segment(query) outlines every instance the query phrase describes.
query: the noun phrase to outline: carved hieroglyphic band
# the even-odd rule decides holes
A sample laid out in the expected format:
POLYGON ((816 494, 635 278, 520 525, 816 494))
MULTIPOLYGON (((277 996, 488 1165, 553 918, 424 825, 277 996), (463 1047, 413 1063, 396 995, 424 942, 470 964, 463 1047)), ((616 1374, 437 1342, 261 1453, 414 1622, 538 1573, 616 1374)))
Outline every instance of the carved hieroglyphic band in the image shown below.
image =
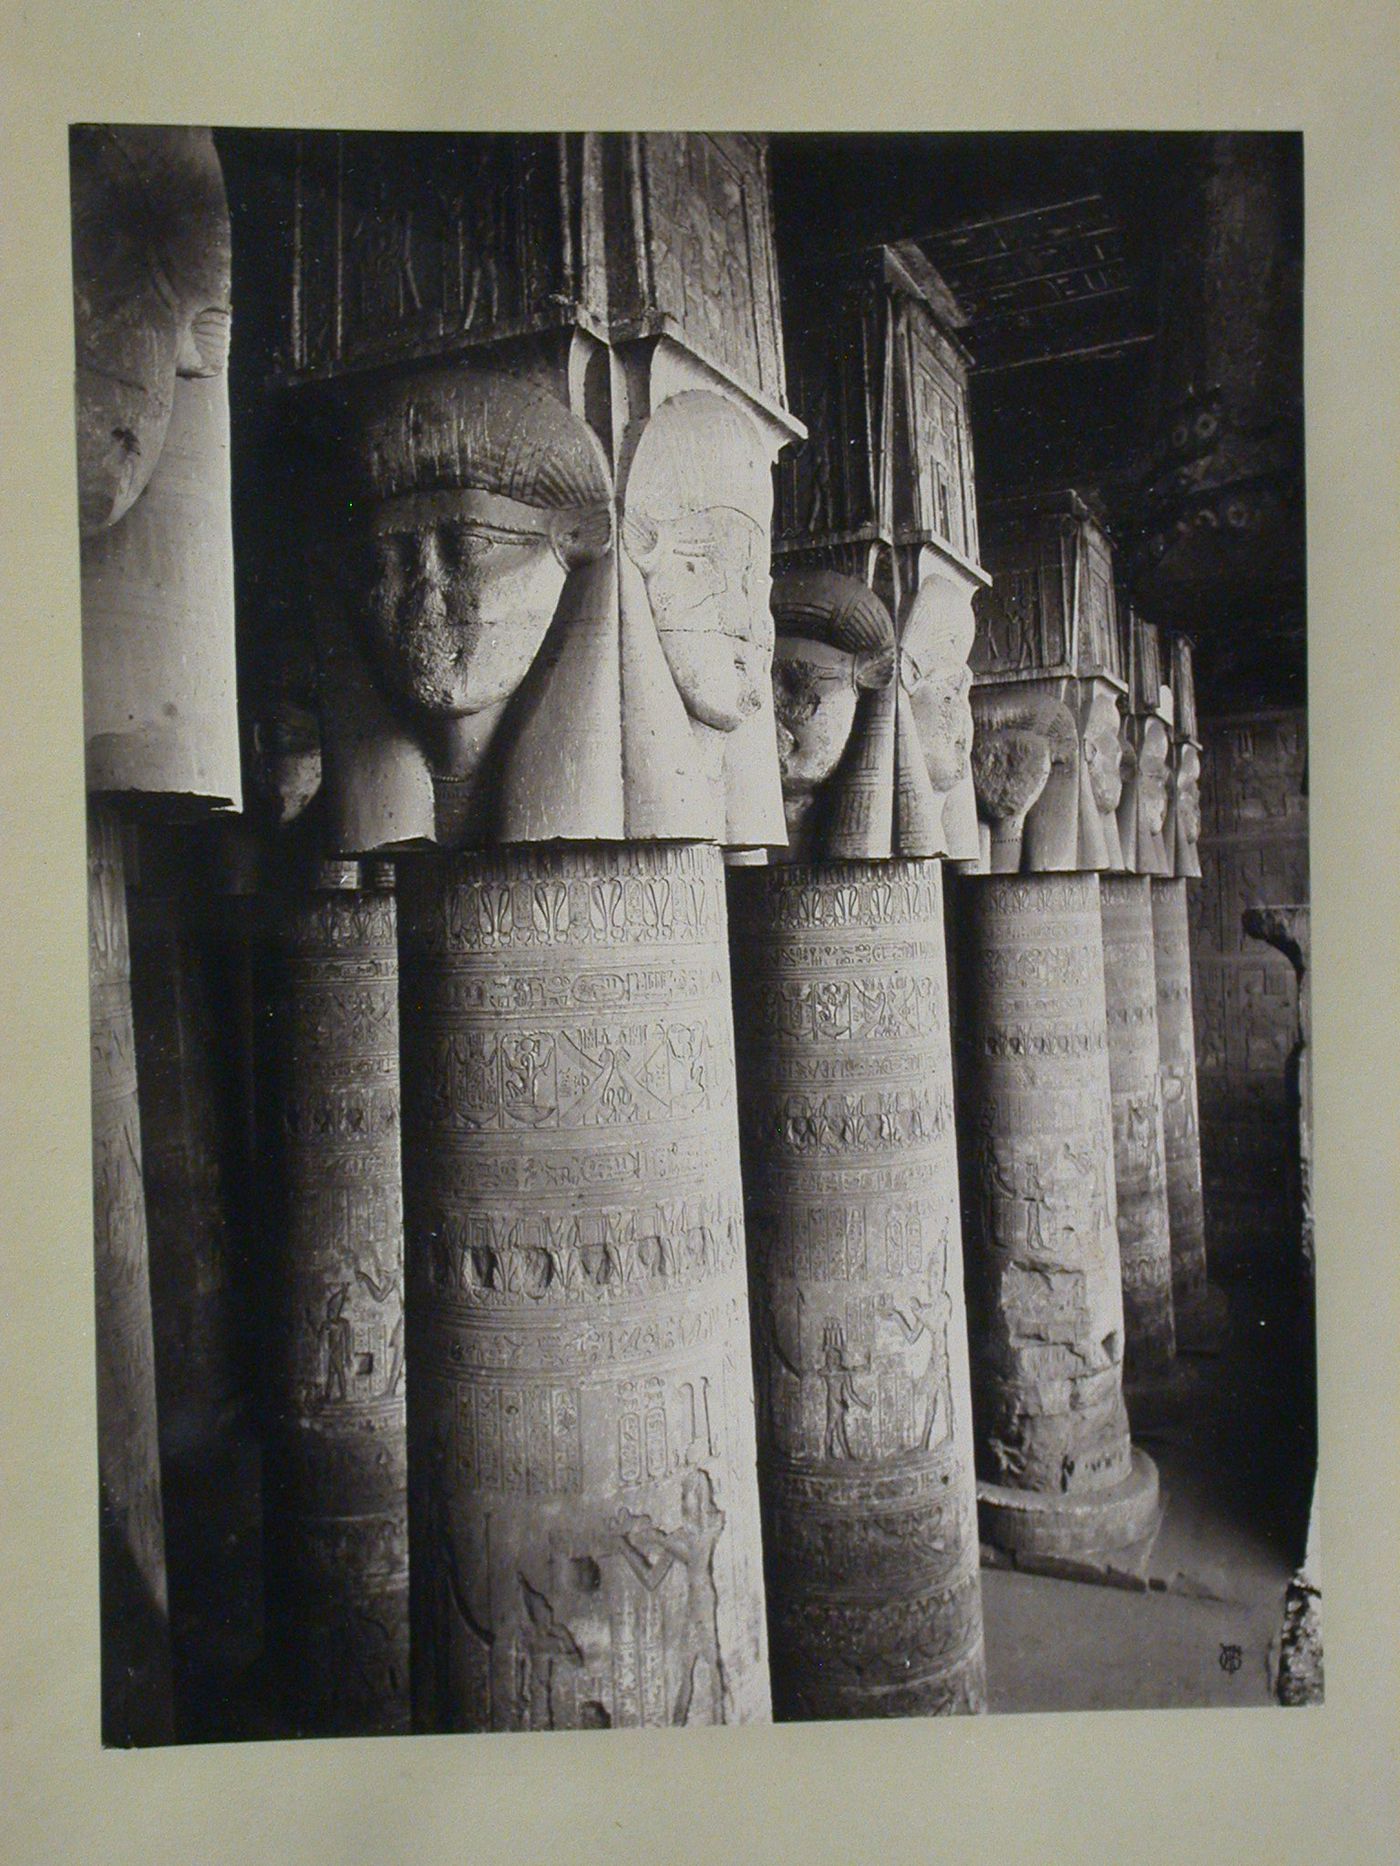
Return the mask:
POLYGON ((723 869, 711 845, 538 848, 400 862, 408 1257, 415 1724, 425 1729, 522 1729, 760 1721, 769 1717, 723 869))

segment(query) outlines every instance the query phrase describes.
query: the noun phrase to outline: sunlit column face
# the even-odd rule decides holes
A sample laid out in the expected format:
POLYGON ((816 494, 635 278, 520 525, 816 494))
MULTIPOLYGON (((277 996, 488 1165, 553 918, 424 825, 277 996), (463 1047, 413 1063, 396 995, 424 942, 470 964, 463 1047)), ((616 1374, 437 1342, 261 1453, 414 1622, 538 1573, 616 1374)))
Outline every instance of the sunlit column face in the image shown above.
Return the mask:
POLYGON ((1092 701, 1083 736, 1086 763, 1093 798, 1099 811, 1107 814, 1116 810, 1121 799, 1123 784, 1123 752, 1120 717, 1115 699, 1111 695, 1099 693, 1092 701))
POLYGON ((962 781, 968 772, 973 733, 973 719, 970 702, 972 673, 965 665, 955 669, 935 671, 912 690, 911 700, 920 743, 934 793, 947 793, 962 781))

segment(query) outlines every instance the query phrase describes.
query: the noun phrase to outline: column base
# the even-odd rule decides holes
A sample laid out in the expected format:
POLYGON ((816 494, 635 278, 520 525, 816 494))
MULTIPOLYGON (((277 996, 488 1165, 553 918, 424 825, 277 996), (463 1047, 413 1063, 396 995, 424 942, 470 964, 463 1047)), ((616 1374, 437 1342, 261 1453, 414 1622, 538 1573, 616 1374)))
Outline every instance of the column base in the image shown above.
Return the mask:
POLYGON ((1175 1310, 1175 1329, 1178 1354, 1214 1354, 1220 1351, 1229 1332, 1229 1302, 1224 1290, 1209 1282, 1195 1302, 1177 1303, 1175 1310))
POLYGON ((1046 1494, 978 1481, 979 1528, 983 1541, 1015 1557, 1085 1557, 1127 1547, 1145 1539, 1155 1527, 1159 1510, 1159 1479, 1153 1459, 1134 1447, 1129 1475, 1121 1483, 1108 1489, 1071 1494, 1046 1494))

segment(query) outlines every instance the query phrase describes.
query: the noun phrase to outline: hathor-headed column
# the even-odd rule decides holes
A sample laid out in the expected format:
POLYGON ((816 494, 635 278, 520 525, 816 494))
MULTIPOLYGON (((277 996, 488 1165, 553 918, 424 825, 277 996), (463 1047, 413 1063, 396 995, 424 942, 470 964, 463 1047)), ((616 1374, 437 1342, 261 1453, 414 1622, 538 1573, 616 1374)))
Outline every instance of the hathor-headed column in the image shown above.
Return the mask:
POLYGON ((1112 1088, 1119 1241, 1123 1283, 1125 1331, 1125 1377, 1131 1403, 1135 1392, 1155 1388, 1172 1372, 1176 1352, 1151 900, 1152 877, 1172 867, 1166 830, 1168 767, 1153 745, 1157 735, 1170 735, 1172 695, 1163 673, 1160 633, 1124 606, 1121 615, 1129 685, 1125 780, 1118 810, 1121 843, 1129 872, 1101 876, 1110 1078, 1112 1088))
POLYGON ((730 873, 741 1118, 775 1711, 779 1717, 822 1718, 979 1712, 986 1704, 940 855, 976 853, 969 778, 971 593, 980 580, 963 514, 973 511, 964 362, 942 314, 947 296, 926 270, 917 285, 897 252, 882 251, 813 281, 789 346, 796 408, 813 424, 807 467, 782 479, 774 687, 790 859, 730 873), (869 326, 882 346, 892 404, 876 390, 869 408, 844 407, 840 359, 851 331, 869 326), (828 470, 841 457, 841 420, 874 440, 870 503, 858 516, 836 506, 852 489, 828 470), (815 567, 845 548, 851 572, 815 567), (839 539, 863 523, 868 534, 857 548, 839 539))
POLYGON ((1193 651, 1189 637, 1171 636, 1171 677, 1174 753, 1165 830, 1172 856, 1171 875, 1154 876, 1151 884, 1155 971, 1175 1330, 1179 1350, 1210 1349, 1220 1342, 1229 1315, 1224 1293, 1208 1279, 1186 883, 1202 874, 1197 845, 1200 829, 1200 746, 1195 703, 1193 651))
POLYGON ((1156 1467, 1131 1445, 1123 1397, 1124 1323, 1099 873, 1121 871, 1118 706, 1124 684, 1108 540, 1082 501, 1072 492, 1059 499, 1018 502, 997 511, 984 545, 994 587, 977 605, 974 769, 987 872, 960 883, 959 1024, 960 1138, 969 1269, 969 1315, 981 1524, 984 1537, 1016 1555, 1095 1555, 1140 1539, 1156 1521, 1156 1467))
POLYGON ((721 846, 753 852, 784 839, 769 672, 770 462, 796 426, 784 409, 763 144, 746 136, 419 138, 408 154, 359 138, 304 138, 297 185, 301 219, 284 363, 295 405, 328 439, 315 516, 325 815, 332 849, 399 853, 414 1724, 437 1731, 740 1722, 770 1715, 721 846), (380 241, 372 250, 354 234, 368 202, 380 241))
POLYGON ((103 1733, 113 1744, 170 1740, 172 1723, 169 1640, 148 1267, 120 827, 123 810, 139 802, 146 815, 180 819, 240 803, 233 673, 232 563, 225 364, 229 324, 229 223, 219 163, 208 130, 77 126, 70 138, 85 733, 88 790, 94 800, 89 832, 99 1384, 99 1460, 103 1490, 103 1733))
POLYGON ((269 1275, 266 1584, 270 1652, 291 1719, 303 1734, 393 1733, 409 1726, 408 1583, 403 1232, 399 1134, 398 967, 392 875, 384 863, 321 862, 285 886, 276 945, 282 1192, 269 1275))

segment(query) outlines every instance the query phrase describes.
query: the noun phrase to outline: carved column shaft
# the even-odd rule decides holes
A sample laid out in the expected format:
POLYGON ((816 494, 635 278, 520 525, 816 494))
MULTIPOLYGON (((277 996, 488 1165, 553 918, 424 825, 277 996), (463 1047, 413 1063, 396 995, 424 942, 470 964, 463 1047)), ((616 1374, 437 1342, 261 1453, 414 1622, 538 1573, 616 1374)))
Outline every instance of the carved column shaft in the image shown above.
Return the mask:
POLYGON ((248 1418, 247 1357, 240 1335, 224 1126, 217 1079, 220 1036, 204 930, 199 920, 197 871, 181 862, 182 850, 164 873, 154 837, 142 839, 139 877, 129 894, 133 984, 165 1521, 179 1726, 183 1736, 200 1735, 215 1717, 221 1689, 256 1658, 261 1639, 259 1458, 248 1418))
POLYGON ((718 851, 709 845, 535 848, 400 863, 404 1031, 404 1162, 408 1221, 415 1724, 422 1729, 484 1730, 761 1721, 769 1716, 723 873, 718 851))
POLYGON ((1119 1546, 1147 1532, 1156 1513, 1156 1469, 1130 1445, 1122 1393, 1123 1307, 1118 1254, 1099 884, 1093 875, 980 877, 966 880, 960 986, 961 1113, 974 1413, 983 1535, 1017 1554, 1072 1554, 1119 1546))
POLYGON ((168 1610, 148 1252, 132 1007, 125 879, 120 826, 111 811, 92 805, 88 821, 88 878, 99 1475, 103 1742, 118 1745, 168 1742, 173 1735, 168 1610))
POLYGON ((292 1712, 307 1734, 394 1732, 407 1729, 409 1698, 402 1196, 400 1175, 397 960, 394 898, 354 863, 329 863, 283 906, 279 961, 285 1214, 274 1280, 266 1530, 269 1643, 281 1658, 292 1712))
POLYGON ((1161 1089, 1150 877, 1144 876, 1101 876, 1105 984, 1119 1242, 1125 1325, 1124 1378, 1129 1382, 1168 1371, 1175 1357, 1171 1252, 1161 1089))
POLYGON ((779 1716, 838 1717, 925 1714, 986 1706, 944 948, 941 865, 930 860, 736 870, 732 874, 741 1111, 775 1702, 779 1716))
POLYGON ((1222 1298, 1208 1281, 1186 889, 1185 879, 1153 879, 1151 884, 1155 970, 1175 1327, 1178 1346, 1186 1350, 1215 1339, 1224 1320, 1222 1298))

